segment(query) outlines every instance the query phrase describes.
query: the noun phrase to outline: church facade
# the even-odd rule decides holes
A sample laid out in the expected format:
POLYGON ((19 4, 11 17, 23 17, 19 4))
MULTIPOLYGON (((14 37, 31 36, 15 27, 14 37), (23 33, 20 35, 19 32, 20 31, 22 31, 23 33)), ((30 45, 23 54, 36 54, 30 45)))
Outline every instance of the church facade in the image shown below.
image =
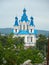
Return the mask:
POLYGON ((29 46, 27 47, 31 46, 35 46, 36 40, 36 32, 34 23, 33 18, 34 17, 30 17, 30 21, 28 18, 27 14, 26 13, 26 9, 24 7, 23 13, 20 20, 18 20, 18 17, 15 17, 15 21, 13 30, 14 36, 15 37, 24 37, 24 42, 25 42, 24 46, 26 47, 29 46))

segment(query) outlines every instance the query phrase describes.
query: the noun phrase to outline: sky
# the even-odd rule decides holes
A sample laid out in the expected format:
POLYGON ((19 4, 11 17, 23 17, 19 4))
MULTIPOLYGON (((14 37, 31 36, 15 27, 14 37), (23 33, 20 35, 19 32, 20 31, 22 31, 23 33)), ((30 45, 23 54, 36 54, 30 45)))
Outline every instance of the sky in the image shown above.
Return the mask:
POLYGON ((23 11, 24 8, 26 8, 27 12, 26 10, 29 21, 30 19, 30 18, 32 15, 34 19, 35 29, 44 30, 45 30, 49 31, 49 0, 0 0, 0 28, 13 28, 13 26, 15 22, 15 17, 17 16, 20 21, 23 11))

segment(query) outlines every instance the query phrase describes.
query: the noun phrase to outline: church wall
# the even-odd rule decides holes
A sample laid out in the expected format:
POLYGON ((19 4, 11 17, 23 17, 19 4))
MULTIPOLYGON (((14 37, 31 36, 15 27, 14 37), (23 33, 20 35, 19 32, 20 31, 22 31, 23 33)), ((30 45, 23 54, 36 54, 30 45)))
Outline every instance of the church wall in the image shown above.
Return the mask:
POLYGON ((28 26, 30 34, 31 33, 34 33, 34 26, 28 26), (31 31, 32 28, 32 32, 31 31))
POLYGON ((14 33, 17 33, 19 32, 20 28, 20 26, 14 26, 14 33), (17 28, 17 32, 16 31, 17 28))

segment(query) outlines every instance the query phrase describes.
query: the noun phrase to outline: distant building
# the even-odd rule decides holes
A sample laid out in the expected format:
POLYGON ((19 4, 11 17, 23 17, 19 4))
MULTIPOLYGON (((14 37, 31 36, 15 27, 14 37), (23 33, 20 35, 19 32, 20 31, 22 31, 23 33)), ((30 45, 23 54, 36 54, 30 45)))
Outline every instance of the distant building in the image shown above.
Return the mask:
POLYGON ((33 18, 32 16, 29 21, 27 14, 26 16, 26 9, 24 7, 23 14, 24 15, 22 15, 20 20, 19 21, 17 17, 15 17, 15 22, 13 31, 14 35, 14 37, 24 37, 25 46, 24 44, 25 47, 29 46, 27 47, 31 46, 35 46, 36 40, 36 32, 34 23, 33 18))

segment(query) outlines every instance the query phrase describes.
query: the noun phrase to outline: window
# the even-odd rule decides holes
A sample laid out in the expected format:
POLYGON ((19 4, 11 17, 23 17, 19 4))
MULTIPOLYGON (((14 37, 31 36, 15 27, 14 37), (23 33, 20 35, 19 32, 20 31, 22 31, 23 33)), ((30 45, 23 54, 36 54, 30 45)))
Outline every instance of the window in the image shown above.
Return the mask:
POLYGON ((20 24, 20 29, 21 31, 22 27, 20 24))
POLYGON ((23 25, 23 30, 25 30, 25 25, 23 25))
POLYGON ((29 37, 27 37, 27 42, 29 42, 29 37))
POLYGON ((28 29, 28 24, 27 26, 27 31, 28 29))
POLYGON ((31 31, 32 33, 32 28, 31 31))
POLYGON ((17 32, 17 29, 14 30, 17 32))
POLYGON ((27 40, 27 42, 30 43, 31 41, 30 37, 28 35, 27 40))
POLYGON ((31 43, 32 41, 32 36, 31 38, 31 43))

